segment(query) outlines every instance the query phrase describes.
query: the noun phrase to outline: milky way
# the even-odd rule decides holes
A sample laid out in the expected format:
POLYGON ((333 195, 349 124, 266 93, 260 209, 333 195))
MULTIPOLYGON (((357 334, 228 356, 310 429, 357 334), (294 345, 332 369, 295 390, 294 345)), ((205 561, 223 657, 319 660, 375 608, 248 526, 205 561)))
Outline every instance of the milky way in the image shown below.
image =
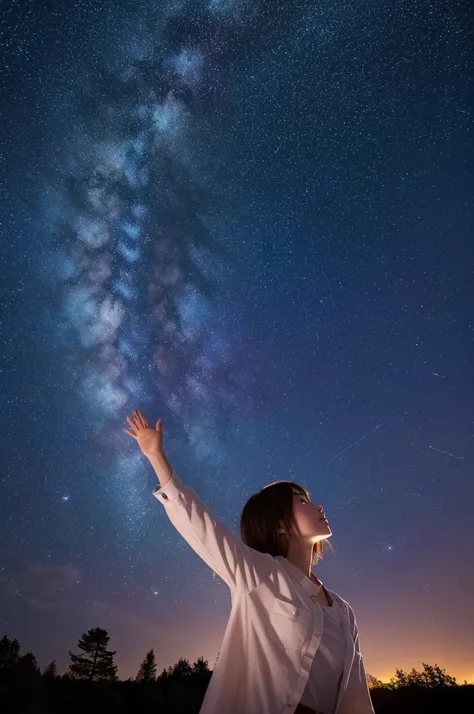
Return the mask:
POLYGON ((219 91, 219 57, 225 45, 235 40, 253 9, 245 2, 211 2, 207 4, 167 3, 156 23, 158 41, 137 60, 114 72, 103 66, 87 78, 87 89, 77 98, 70 140, 65 145, 60 181, 47 187, 44 202, 47 214, 54 216, 53 252, 48 266, 60 289, 57 312, 49 316, 57 325, 56 337, 77 376, 77 387, 97 424, 128 412, 138 403, 146 407, 152 389, 186 433, 197 457, 219 458, 219 446, 211 440, 216 419, 235 403, 237 384, 231 375, 232 341, 238 339, 235 325, 223 324, 216 299, 225 279, 225 249, 223 239, 212 230, 213 207, 211 194, 200 182, 199 154, 194 145, 206 115, 204 103, 210 90, 219 91))

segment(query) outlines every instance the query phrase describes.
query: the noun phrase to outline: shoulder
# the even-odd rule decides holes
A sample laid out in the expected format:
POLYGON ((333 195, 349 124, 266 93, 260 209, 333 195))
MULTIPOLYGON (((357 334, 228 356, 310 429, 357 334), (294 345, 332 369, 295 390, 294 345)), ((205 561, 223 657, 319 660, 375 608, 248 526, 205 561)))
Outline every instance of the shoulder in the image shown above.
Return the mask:
POLYGON ((336 592, 331 589, 326 587, 326 588, 331 595, 337 602, 340 606, 342 606, 344 610, 352 609, 349 603, 336 592))
POLYGON ((351 627, 354 627, 356 622, 355 618, 355 614, 353 609, 349 602, 347 601, 334 591, 327 589, 331 595, 341 608, 348 619, 351 627))

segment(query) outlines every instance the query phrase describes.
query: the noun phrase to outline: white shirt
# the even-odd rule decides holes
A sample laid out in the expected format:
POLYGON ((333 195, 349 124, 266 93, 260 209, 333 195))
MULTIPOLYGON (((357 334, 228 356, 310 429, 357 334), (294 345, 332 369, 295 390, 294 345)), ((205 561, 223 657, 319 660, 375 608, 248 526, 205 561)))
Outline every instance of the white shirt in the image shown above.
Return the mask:
POLYGON ((320 608, 323 616, 323 632, 319 646, 314 658, 306 687, 300 702, 321 714, 334 714, 337 699, 342 678, 346 646, 344 633, 343 618, 341 609, 335 606, 323 605, 315 603, 314 607, 320 608))
MULTIPOLYGON (((172 477, 163 487, 155 489, 154 495, 162 503, 171 522, 190 546, 229 587, 232 606, 217 662, 199 714, 293 714, 305 691, 315 656, 321 644, 325 620, 320 608, 316 608, 309 598, 314 588, 312 581, 284 557, 261 553, 247 546, 223 523, 217 520, 193 490, 184 484, 174 470, 172 477)), ((368 690, 362 656, 359 647, 359 635, 354 613, 350 605, 333 591, 329 591, 334 601, 333 607, 340 608, 346 646, 341 681, 334 714, 374 714, 368 690)))

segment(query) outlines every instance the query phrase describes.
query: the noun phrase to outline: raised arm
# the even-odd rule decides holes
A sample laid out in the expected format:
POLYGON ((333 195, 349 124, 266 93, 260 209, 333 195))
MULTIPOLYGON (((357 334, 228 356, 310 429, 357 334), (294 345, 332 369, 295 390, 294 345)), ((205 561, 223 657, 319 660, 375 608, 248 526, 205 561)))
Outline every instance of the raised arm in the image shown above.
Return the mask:
POLYGON ((231 589, 248 592, 270 577, 275 568, 274 558, 269 554, 263 554, 247 546, 223 523, 215 519, 208 508, 191 488, 185 485, 170 465, 164 452, 162 433, 162 419, 157 422, 155 429, 150 429, 144 415, 137 411, 132 418, 126 418, 132 430, 123 430, 137 441, 140 448, 153 467, 160 484, 154 492, 155 497, 162 503, 171 522, 177 530, 191 547, 206 563, 231 589))

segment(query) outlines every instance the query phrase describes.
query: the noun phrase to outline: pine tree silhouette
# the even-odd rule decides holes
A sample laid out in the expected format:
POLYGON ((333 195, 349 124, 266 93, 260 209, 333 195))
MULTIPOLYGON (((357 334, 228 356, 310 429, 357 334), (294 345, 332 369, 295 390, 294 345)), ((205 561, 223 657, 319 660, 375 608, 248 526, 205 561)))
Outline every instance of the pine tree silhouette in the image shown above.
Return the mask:
POLYGON ((99 680, 117 680, 116 672, 117 668, 113 662, 113 658, 116 652, 107 650, 107 645, 110 638, 106 630, 99 628, 92 628, 86 633, 84 633, 78 643, 78 647, 82 650, 84 654, 73 654, 70 650, 69 652, 72 662, 69 667, 71 675, 76 679, 99 680))
POLYGON ((49 677, 54 678, 58 676, 55 659, 43 670, 43 673, 42 673, 44 677, 49 677))
POLYGON ((153 648, 149 651, 148 651, 145 658, 141 664, 136 678, 136 682, 152 682, 156 680, 156 665, 154 652, 153 648))
POLYGON ((169 669, 163 668, 163 669, 160 675, 158 675, 157 680, 157 681, 162 682, 167 682, 171 675, 171 667, 167 668, 169 669))
POLYGON ((206 675, 210 673, 208 665, 208 661, 201 656, 192 664, 192 673, 198 675, 206 675))
POLYGON ((187 676, 192 673, 192 669, 190 664, 187 658, 180 658, 176 664, 173 667, 171 672, 172 676, 177 677, 187 676))
POLYGON ((33 674, 39 674, 39 669, 36 657, 30 650, 25 655, 21 656, 18 661, 18 668, 22 673, 33 674))
POLYGON ((18 663, 19 658, 20 644, 18 639, 10 640, 7 636, 3 636, 0 642, 0 669, 9 670, 15 669, 18 663))

